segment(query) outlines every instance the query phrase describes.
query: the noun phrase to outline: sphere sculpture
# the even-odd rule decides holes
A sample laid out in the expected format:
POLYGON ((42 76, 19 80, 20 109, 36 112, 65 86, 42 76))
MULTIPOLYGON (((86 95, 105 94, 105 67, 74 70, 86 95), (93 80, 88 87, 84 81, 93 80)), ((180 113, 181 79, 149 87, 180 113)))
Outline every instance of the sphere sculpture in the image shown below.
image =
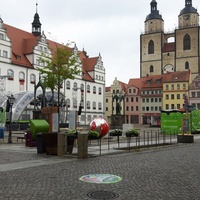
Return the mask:
POLYGON ((101 137, 99 138, 103 137, 108 133, 109 129, 109 125, 106 121, 105 119, 101 118, 95 118, 90 124, 90 130, 93 131, 98 131, 100 135, 99 137, 101 137))

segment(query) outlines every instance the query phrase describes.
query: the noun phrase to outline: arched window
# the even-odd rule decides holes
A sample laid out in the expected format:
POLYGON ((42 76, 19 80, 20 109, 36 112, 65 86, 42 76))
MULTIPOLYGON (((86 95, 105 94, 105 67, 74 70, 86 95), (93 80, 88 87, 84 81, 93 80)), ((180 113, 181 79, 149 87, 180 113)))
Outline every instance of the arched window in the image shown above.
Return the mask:
POLYGON ((185 62, 185 69, 189 69, 189 62, 187 62, 189 61, 185 62))
POLYGON ((77 108, 77 100, 75 98, 73 101, 73 108, 77 108))
POLYGON ((68 97, 66 100, 66 106, 69 107, 70 107, 70 99, 68 97))
POLYGON ((96 109, 96 102, 93 102, 92 106, 93 104, 93 109, 96 109))
POLYGON ((150 40, 148 46, 148 54, 154 54, 154 44, 153 40, 150 40))
POLYGON ((154 72, 154 68, 152 64, 150 67, 150 71, 149 69, 150 73, 153 72, 154 72))
POLYGON ((189 35, 187 34, 186 34, 183 39, 183 50, 190 50, 191 48, 191 40, 189 35))
POLYGON ((87 109, 90 109, 90 101, 87 101, 87 109))
POLYGON ((98 90, 100 96, 102 94, 102 90, 100 86, 98 90))
POLYGON ((96 88, 97 87, 93 86, 93 94, 96 94, 96 88))
POLYGON ((23 72, 19 72, 19 79, 20 81, 24 81, 25 79, 25 73, 23 72))
POLYGON ((84 84, 81 84, 81 92, 84 92, 84 84))
POLYGON ((12 69, 8 69, 7 72, 8 77, 9 75, 8 80, 14 80, 14 71, 12 69))
POLYGON ((78 83, 74 82, 73 89, 74 90, 76 91, 77 89, 77 84, 78 83))
POLYGON ((90 85, 87 85, 87 93, 90 93, 90 85))
POLYGON ((102 103, 100 101, 98 104, 98 109, 101 110, 102 108, 102 103))
POLYGON ((35 74, 31 74, 30 77, 30 83, 34 84, 36 82, 36 78, 35 74))
POLYGON ((66 86, 67 89, 70 89, 70 81, 67 81, 66 86))

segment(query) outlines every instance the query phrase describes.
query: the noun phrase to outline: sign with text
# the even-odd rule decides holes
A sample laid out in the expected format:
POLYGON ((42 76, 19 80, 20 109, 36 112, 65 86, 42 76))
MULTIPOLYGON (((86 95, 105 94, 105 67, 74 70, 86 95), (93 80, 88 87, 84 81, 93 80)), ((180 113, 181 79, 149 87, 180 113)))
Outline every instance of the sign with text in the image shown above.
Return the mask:
POLYGON ((58 113, 58 107, 43 107, 41 111, 43 111, 41 112, 45 114, 50 113, 58 113))

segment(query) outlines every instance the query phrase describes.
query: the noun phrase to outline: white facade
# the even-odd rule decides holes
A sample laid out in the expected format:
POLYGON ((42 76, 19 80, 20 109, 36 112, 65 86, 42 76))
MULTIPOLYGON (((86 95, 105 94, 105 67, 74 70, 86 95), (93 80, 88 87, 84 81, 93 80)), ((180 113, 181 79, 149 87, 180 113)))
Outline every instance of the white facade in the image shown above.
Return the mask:
MULTIPOLYGON (((39 61, 43 53, 51 55, 51 51, 49 47, 49 43, 44 34, 41 35, 37 41, 37 43, 30 53, 23 54, 26 58, 30 64, 30 66, 23 66, 20 55, 15 54, 12 41, 7 35, 7 31, 4 27, 3 21, 0 19, 0 85, 0 101, 4 94, 8 93, 12 94, 12 93, 21 91, 34 92, 34 86, 38 83, 39 79, 39 74, 36 68, 38 67, 42 67, 43 63, 39 61), (13 63, 12 56, 16 56, 16 59, 19 60, 19 64, 13 63), (7 78, 1 78, 4 76, 10 76, 7 78)), ((90 59, 88 56, 83 59, 79 58, 77 64, 82 72, 78 75, 76 75, 74 80, 65 80, 62 87, 60 91, 65 97, 65 102, 67 102, 67 110, 78 110, 80 102, 83 107, 81 115, 79 119, 80 124, 88 124, 96 117, 104 117, 104 102, 105 80, 105 67, 104 69, 101 56, 99 54, 96 65, 93 68, 93 70, 87 71, 87 65, 85 70, 83 69, 84 59, 90 59), (84 77, 84 73, 91 78, 89 80, 84 77)), ((80 52, 75 45, 74 50, 74 55, 76 56, 80 54, 80 52)), ((25 46, 21 46, 21 48, 26 48, 25 46)))

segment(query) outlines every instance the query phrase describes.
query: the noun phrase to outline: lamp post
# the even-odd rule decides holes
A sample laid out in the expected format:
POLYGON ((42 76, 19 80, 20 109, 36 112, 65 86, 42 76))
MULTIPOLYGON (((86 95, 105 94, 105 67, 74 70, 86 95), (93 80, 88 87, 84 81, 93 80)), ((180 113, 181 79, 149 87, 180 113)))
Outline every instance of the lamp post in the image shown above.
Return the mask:
POLYGON ((9 113, 10 113, 9 124, 9 130, 8 139, 8 143, 12 143, 12 107, 14 103, 15 98, 14 97, 13 95, 9 96, 8 97, 8 102, 10 106, 9 113))

